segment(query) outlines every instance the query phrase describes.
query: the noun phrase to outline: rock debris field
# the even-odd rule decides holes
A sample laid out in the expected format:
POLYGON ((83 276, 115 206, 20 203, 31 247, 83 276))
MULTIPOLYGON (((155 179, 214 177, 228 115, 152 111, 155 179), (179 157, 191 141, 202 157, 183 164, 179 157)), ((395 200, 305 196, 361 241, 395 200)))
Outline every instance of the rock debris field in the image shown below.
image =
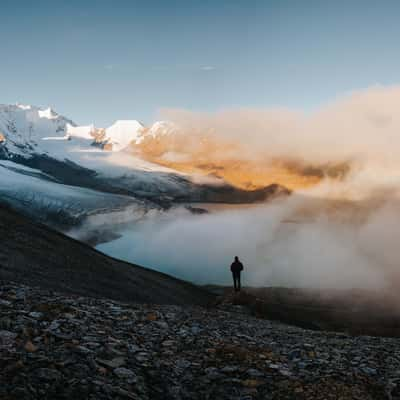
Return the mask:
POLYGON ((338 333, 310 331, 276 322, 254 318, 240 306, 224 306, 212 308, 126 304, 108 300, 63 295, 58 293, 0 281, 0 399, 253 399, 400 399, 400 339, 372 337, 353 337, 338 333))

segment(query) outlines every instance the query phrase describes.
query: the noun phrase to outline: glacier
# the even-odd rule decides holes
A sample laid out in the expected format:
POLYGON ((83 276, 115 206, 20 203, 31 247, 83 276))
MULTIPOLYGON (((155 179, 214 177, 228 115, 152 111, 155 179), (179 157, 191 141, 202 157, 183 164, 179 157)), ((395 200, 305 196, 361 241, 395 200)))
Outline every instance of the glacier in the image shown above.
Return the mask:
POLYGON ((132 196, 127 196, 111 194, 80 187, 65 185, 55 181, 52 177, 38 170, 22 166, 9 161, 0 161, 0 198, 2 202, 40 221, 49 223, 57 227, 63 228, 79 224, 96 215, 106 215, 114 223, 121 220, 122 213, 124 222, 136 220, 144 215, 148 209, 146 203, 132 196))

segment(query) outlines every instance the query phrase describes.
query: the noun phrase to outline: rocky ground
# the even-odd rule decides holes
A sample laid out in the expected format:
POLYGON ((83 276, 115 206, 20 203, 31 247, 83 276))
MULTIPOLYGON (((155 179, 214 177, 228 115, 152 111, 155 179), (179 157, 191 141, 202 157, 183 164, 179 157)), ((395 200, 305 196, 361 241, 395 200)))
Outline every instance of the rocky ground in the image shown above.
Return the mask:
POLYGON ((254 316, 271 320, 276 320, 309 329, 327 331, 345 332, 354 335, 384 336, 400 338, 400 299, 398 290, 382 290, 378 292, 362 289, 315 289, 275 287, 266 287, 262 288, 246 287, 243 291, 234 294, 230 287, 208 285, 203 287, 217 296, 216 302, 240 305, 246 306, 254 316))
POLYGON ((353 337, 337 333, 311 331, 249 316, 244 307, 225 304, 215 308, 123 304, 115 301, 63 295, 49 291, 0 281, 0 399, 249 399, 400 399, 400 339, 373 337, 353 337))

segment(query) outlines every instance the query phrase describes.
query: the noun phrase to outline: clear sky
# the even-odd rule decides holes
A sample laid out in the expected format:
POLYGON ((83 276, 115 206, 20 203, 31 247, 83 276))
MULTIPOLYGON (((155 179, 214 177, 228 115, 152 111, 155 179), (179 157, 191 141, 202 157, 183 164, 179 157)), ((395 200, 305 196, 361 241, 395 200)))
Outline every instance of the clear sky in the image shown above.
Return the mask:
POLYGON ((82 124, 94 122, 98 126, 110 125, 115 119, 138 119, 146 123, 154 121, 158 109, 176 107, 199 111, 212 111, 236 107, 286 107, 309 110, 346 92, 376 84, 400 84, 400 0, 336 0, 142 0, 0 0, 0 103, 23 103, 54 107, 59 112, 82 124))

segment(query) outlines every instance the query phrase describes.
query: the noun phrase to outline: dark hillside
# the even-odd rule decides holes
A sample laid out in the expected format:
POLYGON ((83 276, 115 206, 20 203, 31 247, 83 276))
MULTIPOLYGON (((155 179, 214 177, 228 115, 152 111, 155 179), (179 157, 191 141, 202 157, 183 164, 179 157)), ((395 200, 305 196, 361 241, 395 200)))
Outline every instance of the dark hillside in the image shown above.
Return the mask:
POLYGON ((134 302, 168 304, 195 304, 204 305, 214 297, 206 291, 188 283, 155 271, 113 259, 84 244, 48 228, 41 224, 34 222, 4 206, 0 206, 0 279, 15 281, 61 291, 95 297, 102 297, 129 302, 134 302))

